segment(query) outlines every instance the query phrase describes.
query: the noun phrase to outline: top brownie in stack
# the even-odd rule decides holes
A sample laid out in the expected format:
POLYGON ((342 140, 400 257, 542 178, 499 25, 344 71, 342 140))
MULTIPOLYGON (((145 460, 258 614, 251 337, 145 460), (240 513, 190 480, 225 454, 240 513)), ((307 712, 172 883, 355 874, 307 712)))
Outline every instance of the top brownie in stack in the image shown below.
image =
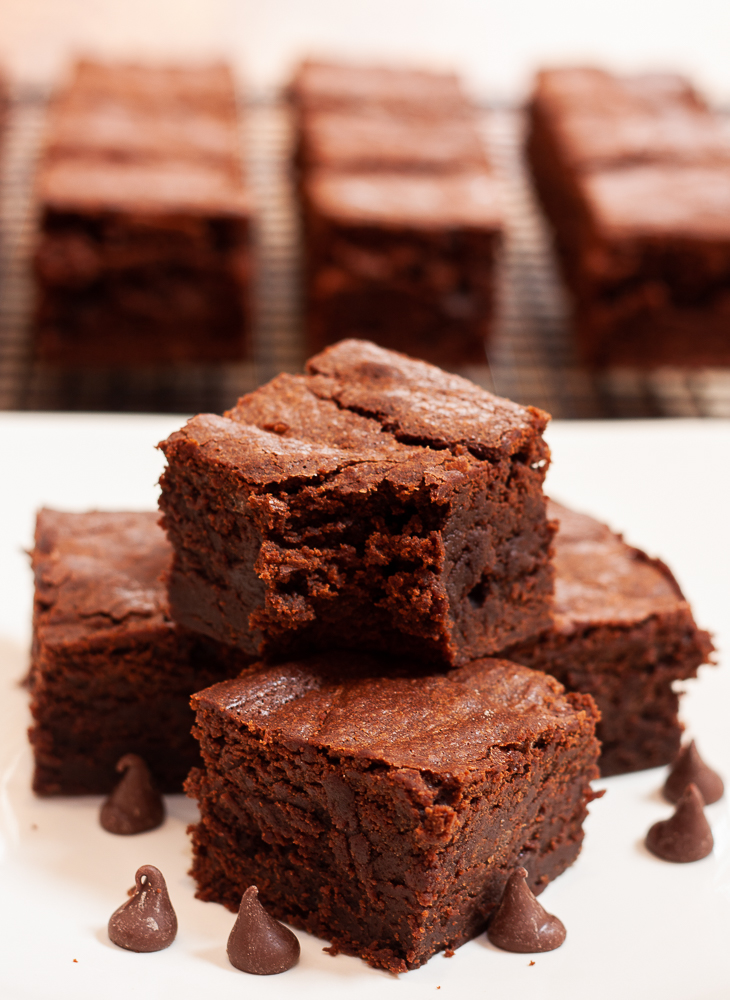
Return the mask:
POLYGON ((545 413, 495 397, 465 380, 363 341, 344 341, 310 360, 304 376, 282 376, 242 399, 225 417, 198 415, 161 445, 168 461, 160 501, 175 556, 169 582, 172 614, 180 623, 248 651, 272 655, 338 647, 411 653, 435 664, 460 664, 527 638, 549 626, 552 589, 551 536, 542 489, 549 454, 541 435, 547 420, 545 413))
POLYGON ((727 335, 730 318, 730 122, 713 113, 683 78, 667 75, 619 77, 594 69, 564 69, 540 73, 531 105, 528 155, 538 191, 554 230, 563 270, 574 297, 576 337, 581 354, 588 363, 649 367, 665 364, 690 365, 730 364, 730 340, 727 335))
POLYGON ((108 65, 80 62, 69 85, 53 100, 37 186, 41 210, 41 232, 34 261, 40 292, 36 318, 36 351, 44 361, 73 365, 123 365, 221 361, 240 358, 246 352, 250 209, 243 180, 234 85, 230 72, 224 66, 190 69, 108 65))
POLYGON ((450 367, 485 362, 485 343, 491 330, 494 296, 494 265, 503 227, 499 192, 478 127, 475 112, 453 75, 401 69, 304 63, 291 86, 297 121, 297 164, 305 237, 306 326, 309 349, 319 350, 343 337, 356 336, 450 367))

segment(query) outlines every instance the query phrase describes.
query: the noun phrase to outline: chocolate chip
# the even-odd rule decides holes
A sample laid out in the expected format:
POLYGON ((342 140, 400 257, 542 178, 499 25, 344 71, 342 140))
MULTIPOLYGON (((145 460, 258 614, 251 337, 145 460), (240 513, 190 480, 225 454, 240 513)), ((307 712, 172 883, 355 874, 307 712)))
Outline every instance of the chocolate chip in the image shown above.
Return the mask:
POLYGON ((124 775, 102 807, 100 814, 100 822, 102 827, 109 832, 121 835, 130 835, 153 829, 161 825, 165 816, 165 809, 163 799, 153 782, 147 766, 142 758, 134 754, 127 754, 118 761, 115 769, 124 775))
POLYGON ((228 939, 227 952, 231 964, 238 969, 256 975, 271 975, 286 971, 297 964, 301 952, 298 938, 286 927, 267 913, 258 900, 258 890, 256 886, 250 886, 243 895, 236 921, 228 939))
POLYGON ((704 813, 702 796, 695 784, 690 784, 680 798, 673 816, 666 820, 655 823, 648 832, 646 839, 646 846, 652 853, 664 860, 676 863, 686 863, 700 860, 710 854, 714 845, 712 833, 704 813))
POLYGON ((159 951, 169 946, 177 934, 177 919, 169 897, 164 877, 158 869, 151 865, 144 865, 137 870, 135 877, 135 889, 133 895, 112 914, 108 924, 108 934, 111 941, 120 947, 137 953, 159 951))
POLYGON ((499 904, 488 926, 487 935, 491 943, 501 949, 513 952, 530 953, 551 951, 562 945, 566 936, 565 927, 558 918, 547 913, 535 897, 526 883, 527 871, 523 868, 517 868, 509 877, 499 904))
POLYGON ((699 754, 694 740, 681 749, 674 763, 671 768, 663 789, 664 796, 671 802, 678 802, 688 785, 693 782, 698 788, 706 805, 716 802, 721 798, 724 792, 724 785, 720 776, 705 763, 699 754))

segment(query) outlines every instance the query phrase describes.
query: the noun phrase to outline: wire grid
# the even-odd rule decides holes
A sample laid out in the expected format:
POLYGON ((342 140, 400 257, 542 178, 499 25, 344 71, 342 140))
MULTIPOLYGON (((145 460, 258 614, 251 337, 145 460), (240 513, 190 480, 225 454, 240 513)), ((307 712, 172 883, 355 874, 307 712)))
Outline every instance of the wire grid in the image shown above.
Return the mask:
MULTIPOLYGON (((286 104, 276 99, 253 100, 244 110, 244 145, 248 177, 258 209, 255 226, 254 333, 253 361, 238 364, 169 366, 162 368, 68 370, 39 365, 33 360, 30 321, 34 296, 30 268, 36 220, 33 196, 33 179, 45 114, 45 95, 28 92, 14 94, 0 167, 0 409, 153 412, 221 412, 243 394, 282 371, 300 371, 304 359, 299 282, 300 238, 289 169, 293 125, 286 104)), ((499 268, 497 326, 488 350, 488 364, 460 370, 482 386, 519 402, 540 406, 557 418, 684 416, 730 416, 730 369, 659 369, 649 373, 622 369, 593 374, 576 361, 569 334, 568 311, 546 229, 527 178, 521 155, 524 120, 521 112, 510 107, 485 110, 482 128, 505 193, 507 224, 504 250, 499 268)))

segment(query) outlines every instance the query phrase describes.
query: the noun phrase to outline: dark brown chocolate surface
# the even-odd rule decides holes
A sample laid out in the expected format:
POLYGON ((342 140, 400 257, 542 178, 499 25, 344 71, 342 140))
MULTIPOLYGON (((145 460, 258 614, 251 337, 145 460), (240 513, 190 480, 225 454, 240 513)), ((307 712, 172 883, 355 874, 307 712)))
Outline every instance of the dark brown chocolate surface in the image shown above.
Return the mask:
POLYGON ((243 894, 236 921, 228 939, 227 952, 229 960, 234 967, 250 974, 261 975, 274 975, 287 971, 296 965, 300 956, 300 944, 294 933, 267 913, 258 899, 258 888, 250 885, 243 894))
POLYGON ((41 219, 34 263, 39 292, 36 308, 36 353, 43 361, 64 366, 130 366, 240 359, 247 351, 249 255, 251 205, 243 180, 233 79, 223 66, 196 69, 150 68, 81 62, 71 84, 52 102, 46 139, 36 183, 41 219))
POLYGON ((144 865, 137 870, 135 877, 135 886, 132 896, 113 913, 108 924, 108 937, 118 946, 137 953, 147 953, 162 950, 171 945, 177 934, 177 918, 170 900, 164 876, 154 865, 144 865))
POLYGON ((655 823, 649 830, 646 837, 646 846, 654 854, 663 860, 675 863, 690 863, 701 860, 709 855, 713 850, 714 842, 712 831, 704 812, 704 801, 700 792, 695 784, 689 784, 678 801, 673 815, 667 819, 655 823))
POLYGON ((531 129, 528 151, 536 185, 554 230, 563 270, 574 297, 576 336, 584 359, 595 365, 706 365, 730 363, 727 331, 727 300, 730 293, 730 229, 726 221, 730 204, 730 126, 725 118, 713 113, 682 78, 661 75, 621 78, 594 70, 555 70, 540 74, 531 109, 531 129))
POLYGON ((665 798, 672 802, 676 802, 681 798, 689 784, 694 784, 698 789, 705 804, 709 805, 719 800, 724 795, 724 783, 720 775, 707 765, 698 752, 695 741, 693 740, 682 748, 673 763, 662 790, 665 798))
POLYGON ((503 950, 520 953, 539 953, 553 950, 563 945, 566 935, 565 927, 559 919, 546 911, 536 899, 527 884, 527 870, 519 866, 510 876, 505 886, 501 899, 488 924, 487 935, 491 943, 503 950))
POLYGON ((146 762, 136 754, 130 753, 125 755, 117 762, 116 771, 123 775, 109 797, 102 805, 100 812, 100 825, 108 832, 118 835, 132 835, 157 828, 165 821, 165 806, 164 801, 151 776, 146 762))
POLYGON ((667 566, 629 545, 602 523, 550 501, 547 514, 560 522, 555 541, 555 599, 553 628, 542 637, 505 652, 511 659, 554 674, 568 689, 592 694, 602 714, 597 732, 603 746, 600 764, 604 776, 668 763, 676 757, 682 730, 677 714, 678 696, 673 689, 674 682, 696 676, 699 665, 706 662, 713 647, 708 634, 696 627, 690 608, 667 566))
POLYGON ((176 553, 170 579, 172 613, 181 624, 244 649, 282 653, 336 647, 412 652, 438 664, 461 663, 493 651, 509 635, 529 637, 547 624, 552 582, 550 538, 541 487, 549 454, 541 438, 546 415, 493 396, 461 378, 363 342, 346 341, 310 360, 306 376, 282 376, 242 399, 226 417, 199 415, 161 445, 169 464, 161 480, 164 523, 176 553))
POLYGON ((456 947, 482 930, 516 864, 527 868, 530 886, 538 891, 573 861, 580 848, 589 781, 596 775, 595 709, 589 697, 565 693, 554 679, 503 661, 481 660, 445 675, 423 675, 423 665, 340 652, 323 657, 255 669, 194 696, 204 769, 190 775, 188 792, 199 800, 202 818, 193 831, 195 876, 200 898, 222 902, 235 911, 245 887, 255 883, 269 912, 332 941, 332 950, 361 955, 368 963, 396 972, 419 966, 435 951, 456 947))
POLYGON ((193 719, 188 698, 198 688, 237 673, 247 659, 206 639, 184 633, 169 619, 166 596, 160 576, 169 566, 171 551, 154 513, 67 513, 43 509, 38 515, 33 564, 36 581, 33 646, 30 678, 33 724, 29 733, 35 756, 34 790, 41 794, 109 793, 118 780, 116 764, 128 752, 142 756, 163 791, 178 791, 189 768, 197 759, 197 748, 189 733, 193 719))

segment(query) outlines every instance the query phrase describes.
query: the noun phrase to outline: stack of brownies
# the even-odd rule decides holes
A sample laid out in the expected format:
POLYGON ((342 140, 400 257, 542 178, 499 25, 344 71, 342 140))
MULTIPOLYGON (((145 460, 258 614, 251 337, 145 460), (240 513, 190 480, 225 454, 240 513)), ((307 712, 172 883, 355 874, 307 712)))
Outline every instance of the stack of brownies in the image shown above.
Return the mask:
POLYGON ((564 275, 574 297, 576 342, 583 360, 595 366, 729 365, 730 357, 730 119, 713 112, 684 78, 666 73, 619 77, 594 68, 549 70, 540 74, 531 104, 528 155, 537 189, 553 229, 564 275))
POLYGON ((382 345, 449 367, 485 362, 485 344, 493 324, 495 259, 503 228, 498 189, 478 128, 475 110, 465 97, 454 75, 403 69, 346 65, 309 61, 302 64, 291 87, 297 127, 296 161, 304 229, 306 332, 309 350, 316 351, 345 337, 365 337, 382 345))
POLYGON ((164 535, 152 514, 40 514, 35 548, 36 602, 31 677, 36 790, 42 793, 108 790, 118 756, 135 750, 168 788, 181 779, 178 764, 195 764, 185 786, 200 804, 200 819, 192 832, 198 896, 237 909, 243 890, 254 883, 271 913, 331 941, 333 948, 395 972, 419 966, 438 950, 452 949, 482 931, 513 869, 523 866, 536 893, 577 858, 598 754, 596 702, 603 713, 604 771, 612 773, 669 762, 677 751, 680 731, 673 680, 693 676, 711 649, 669 571, 593 520, 548 503, 541 490, 550 455, 542 436, 548 415, 491 395, 463 379, 364 341, 348 340, 310 359, 304 375, 282 375, 243 398, 225 416, 199 414, 161 445, 169 464, 161 479, 164 535), (189 694, 197 713, 198 759, 190 743, 189 694))
POLYGON ((82 61, 52 103, 37 182, 41 219, 35 266, 38 288, 36 319, 36 354, 45 362, 74 366, 125 366, 236 360, 248 351, 248 314, 250 207, 243 179, 236 97, 232 75, 223 64, 196 68, 155 67, 82 61))

